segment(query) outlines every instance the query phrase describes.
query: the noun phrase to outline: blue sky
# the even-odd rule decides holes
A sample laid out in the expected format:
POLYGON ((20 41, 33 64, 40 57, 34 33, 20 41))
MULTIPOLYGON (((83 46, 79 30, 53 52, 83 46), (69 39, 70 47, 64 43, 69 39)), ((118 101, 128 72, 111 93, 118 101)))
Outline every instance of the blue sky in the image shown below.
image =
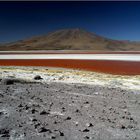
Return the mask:
POLYGON ((38 2, 27 2, 29 1, 21 2, 12 2, 0 2, 0 43, 16 41, 34 36, 42 35, 55 30, 66 28, 82 28, 88 31, 93 32, 99 35, 113 39, 124 40, 140 41, 140 2, 132 2, 127 1, 121 2, 116 1, 116 2, 111 1, 105 2, 101 1, 97 2, 93 1, 83 2, 85 1, 70 2, 66 1, 38 2))

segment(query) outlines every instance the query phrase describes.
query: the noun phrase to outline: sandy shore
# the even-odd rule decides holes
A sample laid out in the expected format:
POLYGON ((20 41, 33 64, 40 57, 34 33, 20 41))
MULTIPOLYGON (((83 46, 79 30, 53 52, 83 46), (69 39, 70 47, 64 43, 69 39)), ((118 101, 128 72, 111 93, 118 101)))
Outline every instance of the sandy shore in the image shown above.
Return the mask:
POLYGON ((124 76, 104 74, 84 71, 73 70, 42 67, 0 67, 0 77, 1 81, 0 86, 0 140, 49 140, 53 139, 60 140, 84 140, 88 139, 95 140, 129 140, 140 139, 140 110, 139 112, 140 104, 140 76, 124 76))

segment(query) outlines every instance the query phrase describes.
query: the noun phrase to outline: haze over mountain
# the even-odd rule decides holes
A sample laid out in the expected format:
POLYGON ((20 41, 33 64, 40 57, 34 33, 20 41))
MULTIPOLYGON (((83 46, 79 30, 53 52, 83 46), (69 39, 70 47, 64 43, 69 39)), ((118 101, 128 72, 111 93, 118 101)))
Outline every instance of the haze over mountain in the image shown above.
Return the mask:
POLYGON ((76 28, 78 29, 64 29, 49 33, 49 34, 24 40, 17 41, 17 42, 0 45, 0 50, 3 51, 10 51, 37 50, 90 50, 109 51, 140 51, 140 42, 138 42, 122 41, 109 39, 95 34, 82 29, 76 28))

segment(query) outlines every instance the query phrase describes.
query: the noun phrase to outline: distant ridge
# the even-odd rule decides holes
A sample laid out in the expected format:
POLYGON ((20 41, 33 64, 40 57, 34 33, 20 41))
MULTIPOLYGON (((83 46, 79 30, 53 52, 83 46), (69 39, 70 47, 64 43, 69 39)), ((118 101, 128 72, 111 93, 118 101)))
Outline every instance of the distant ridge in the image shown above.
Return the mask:
POLYGON ((77 29, 64 29, 52 32, 46 35, 37 37, 33 37, 29 39, 23 40, 18 41, 13 43, 9 43, 4 45, 0 45, 0 51, 14 51, 33 50, 88 50, 107 51, 140 51, 140 42, 138 42, 122 41, 109 39, 95 34, 79 28, 75 28, 77 29))

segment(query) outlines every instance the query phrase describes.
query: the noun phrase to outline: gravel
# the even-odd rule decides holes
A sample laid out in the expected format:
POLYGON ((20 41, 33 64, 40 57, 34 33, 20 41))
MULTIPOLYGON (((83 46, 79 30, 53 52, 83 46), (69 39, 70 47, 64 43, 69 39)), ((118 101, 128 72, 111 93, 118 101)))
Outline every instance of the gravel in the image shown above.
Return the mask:
MULTIPOLYGON (((130 78, 119 76, 113 76, 93 73, 94 77, 94 82, 89 75, 90 72, 82 72, 82 76, 74 70, 70 71, 65 70, 61 71, 59 69, 50 73, 49 68, 44 72, 38 70, 26 71, 21 70, 14 71, 11 69, 1 69, 0 96, 0 140, 49 140, 53 139, 60 140, 84 140, 88 139, 95 140, 140 140, 140 110, 139 112, 140 104, 140 90, 136 89, 136 90, 130 88, 124 87, 119 82, 118 86, 111 85, 109 81, 120 81, 120 80, 125 81, 130 78), (34 79, 36 75, 44 79, 38 80, 34 79), (7 84, 7 79, 13 81, 7 84), (99 84, 100 81, 105 83, 103 84, 99 84), (21 77, 21 72, 25 76, 21 77), (80 80, 76 77, 81 77, 80 80), (134 93, 137 91, 137 94, 134 93), (61 74, 61 78, 59 78, 61 74), (14 75, 14 82, 13 80, 14 75)), ((136 76, 131 78, 136 82, 140 76, 136 76)), ((129 81, 128 85, 134 84, 129 81)))

